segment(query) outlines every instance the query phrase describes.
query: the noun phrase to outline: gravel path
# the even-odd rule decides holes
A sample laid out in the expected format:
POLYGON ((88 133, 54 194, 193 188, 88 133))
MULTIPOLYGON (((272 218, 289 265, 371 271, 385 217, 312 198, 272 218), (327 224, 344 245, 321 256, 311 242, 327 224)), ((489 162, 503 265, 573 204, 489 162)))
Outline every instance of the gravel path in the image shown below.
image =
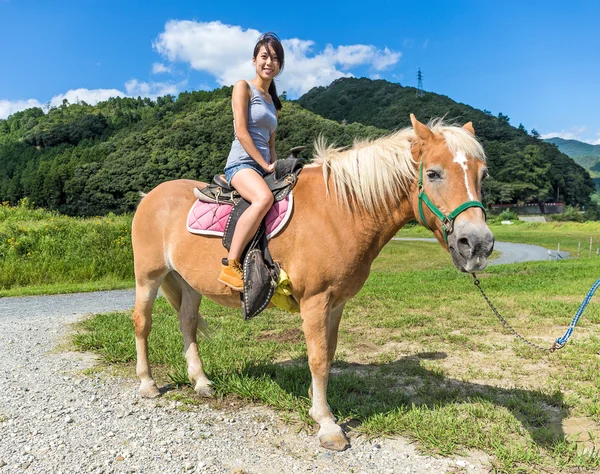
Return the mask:
POLYGON ((85 375, 81 372, 95 363, 92 355, 63 351, 70 324, 84 317, 86 313, 130 309, 133 302, 133 291, 121 291, 18 298, 0 298, 0 473, 166 473, 187 472, 210 473, 406 473, 487 472, 485 458, 435 458, 422 456, 404 439, 368 439, 351 435, 352 448, 340 454, 321 449, 315 435, 284 424, 276 413, 264 407, 251 407, 217 410, 205 405, 187 411, 177 402, 164 399, 152 400, 140 399, 137 393, 137 381, 105 375, 85 375))

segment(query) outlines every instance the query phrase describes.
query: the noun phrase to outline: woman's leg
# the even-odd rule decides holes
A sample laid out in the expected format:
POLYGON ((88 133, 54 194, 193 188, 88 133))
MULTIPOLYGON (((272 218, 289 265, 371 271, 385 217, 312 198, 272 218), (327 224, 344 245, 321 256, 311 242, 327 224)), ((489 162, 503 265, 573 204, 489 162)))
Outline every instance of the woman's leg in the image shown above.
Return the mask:
POLYGON ((231 184, 244 199, 251 203, 250 207, 241 215, 237 223, 232 240, 228 256, 229 261, 235 259, 239 260, 244 249, 256 232, 265 215, 266 215, 273 203, 273 195, 261 175, 253 169, 245 168, 237 172, 231 180, 231 184))

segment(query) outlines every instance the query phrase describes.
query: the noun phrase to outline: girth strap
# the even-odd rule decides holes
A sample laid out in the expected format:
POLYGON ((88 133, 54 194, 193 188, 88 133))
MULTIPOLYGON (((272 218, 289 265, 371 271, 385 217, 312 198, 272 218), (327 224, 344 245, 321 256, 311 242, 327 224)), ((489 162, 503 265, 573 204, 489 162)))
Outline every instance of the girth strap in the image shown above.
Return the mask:
MULTIPOLYGON (((249 319, 257 315, 267 307, 276 288, 279 277, 280 267, 272 258, 269 251, 264 219, 259 228, 242 254, 244 278, 244 289, 240 296, 243 315, 245 319, 249 319)), ((266 183, 273 193, 275 202, 284 199, 291 191, 295 185, 303 164, 300 160, 293 158, 277 161, 275 171, 265 178, 266 183)), ((240 216, 248 209, 250 203, 234 192, 230 198, 233 203, 233 208, 227 222, 222 241, 225 248, 229 250, 231 245, 235 229, 240 216)), ((222 203, 224 198, 218 187, 217 194, 222 203)))

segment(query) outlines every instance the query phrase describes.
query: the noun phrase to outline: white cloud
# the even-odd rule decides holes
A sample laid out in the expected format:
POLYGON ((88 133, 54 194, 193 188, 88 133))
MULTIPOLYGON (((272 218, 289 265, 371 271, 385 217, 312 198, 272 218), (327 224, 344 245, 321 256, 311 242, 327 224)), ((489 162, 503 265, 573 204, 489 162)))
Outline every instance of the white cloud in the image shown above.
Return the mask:
POLYGON ((0 102, 0 119, 5 119, 9 116, 19 111, 29 108, 38 107, 43 106, 36 99, 10 101, 2 99, 0 102))
POLYGON ((388 68, 392 66, 398 62, 401 56, 401 52, 394 52, 390 50, 386 47, 383 51, 379 50, 376 51, 372 64, 376 70, 383 70, 388 68))
POLYGON ((575 140, 586 143, 594 145, 600 145, 600 130, 596 131, 594 138, 589 138, 589 131, 587 134, 587 127, 583 126, 572 127, 572 128, 568 130, 563 130, 556 132, 543 133, 539 136, 544 139, 558 137, 567 140, 575 140))
POLYGON ((135 97, 140 96, 145 97, 149 97, 154 99, 159 96, 163 96, 168 94, 173 95, 177 95, 179 91, 186 83, 186 81, 177 84, 160 82, 141 82, 136 79, 133 79, 125 83, 125 87, 127 95, 135 97))
MULTIPOLYGON (((251 59, 253 46, 260 35, 260 31, 249 28, 244 30, 239 26, 227 25, 217 21, 211 22, 181 21, 172 20, 166 23, 164 30, 153 43, 154 49, 171 63, 180 62, 189 64, 193 69, 209 73, 220 85, 230 85, 240 79, 251 79, 255 73, 251 59)), ((359 44, 334 46, 330 44, 318 52, 313 41, 293 38, 282 40, 286 55, 285 71, 277 80, 278 91, 287 91, 290 97, 298 96, 316 86, 326 85, 339 78, 353 76, 352 67, 367 67, 372 77, 380 77, 380 72, 396 64, 402 54, 387 48, 379 49, 372 45, 359 44)), ((116 96, 140 96, 154 98, 168 94, 175 95, 187 85, 187 80, 178 83, 166 82, 148 82, 132 79, 124 84, 125 92, 117 89, 74 89, 55 96, 49 101, 52 106, 60 106, 65 98, 71 103, 82 101, 92 105, 116 96)), ((0 118, 6 118, 17 111, 33 107, 43 107, 42 103, 35 99, 9 101, 0 99, 0 118)), ((156 61, 152 66, 152 73, 157 74, 174 72, 171 64, 156 61)), ((201 88, 210 89, 206 84, 201 88)))
POLYGON ((562 130, 558 132, 552 132, 540 134, 543 139, 556 137, 561 138, 566 140, 571 139, 576 140, 583 141, 582 136, 586 129, 585 127, 573 127, 569 130, 562 130))
MULTIPOLYGON (((62 105, 64 99, 67 99, 69 103, 86 102, 87 104, 94 105, 101 101, 105 101, 112 97, 140 96, 155 99, 159 96, 163 96, 168 94, 177 95, 186 83, 186 81, 177 84, 154 82, 149 83, 143 82, 134 79, 129 81, 125 85, 126 93, 117 89, 96 89, 92 90, 82 88, 70 90, 63 94, 59 94, 51 98, 49 102, 51 106, 57 107, 62 105)), ((0 99, 0 119, 5 119, 16 112, 34 107, 44 107, 45 103, 43 104, 36 99, 8 101, 0 99)))
POLYGON ((125 94, 117 89, 96 89, 92 90, 81 88, 78 89, 70 90, 63 94, 55 95, 50 101, 51 106, 60 106, 65 98, 70 103, 85 102, 90 105, 94 105, 101 101, 105 101, 112 97, 120 96, 124 98, 125 94))
MULTIPOLYGON (((75 103, 82 101, 94 106, 97 102, 104 101, 111 97, 122 96, 126 94, 116 89, 101 89, 91 90, 81 88, 67 91, 66 93, 57 95, 51 98, 49 102, 51 106, 58 106, 62 105, 64 99, 67 99, 69 103, 75 103)), ((46 105, 41 103, 36 99, 30 99, 26 100, 17 100, 13 101, 5 100, 0 100, 0 119, 5 119, 16 112, 34 107, 39 107, 43 108, 46 105)))
MULTIPOLYGON (((152 44, 155 50, 169 61, 188 63, 193 69, 206 72, 215 77, 216 81, 222 85, 230 85, 241 79, 251 79, 254 74, 251 59, 253 46, 260 35, 259 30, 249 29, 244 30, 239 26, 227 25, 217 21, 211 22, 179 21, 171 20, 165 24, 165 29, 152 44)), ((315 45, 313 41, 294 38, 282 40, 286 55, 285 72, 277 79, 278 91, 286 90, 292 96, 300 95, 315 86, 326 85, 339 77, 352 76, 351 67, 366 66, 377 71, 381 71, 397 63, 402 54, 386 48, 382 50, 372 45, 343 45, 339 46, 327 45, 321 52, 312 52, 315 45)))
POLYGON ((168 66, 162 63, 155 63, 157 62, 153 63, 152 70, 153 74, 168 73, 170 73, 172 69, 171 66, 168 66))
POLYGON ((225 83, 232 70, 240 69, 240 64, 246 63, 246 68, 252 73, 251 62, 252 50, 248 51, 248 45, 253 45, 260 35, 259 31, 252 29, 243 31, 241 27, 225 25, 218 21, 205 23, 201 23, 193 21, 179 21, 171 20, 166 23, 164 30, 153 43, 153 48, 171 62, 185 62, 190 64, 193 69, 205 71, 217 77, 220 83, 225 83))

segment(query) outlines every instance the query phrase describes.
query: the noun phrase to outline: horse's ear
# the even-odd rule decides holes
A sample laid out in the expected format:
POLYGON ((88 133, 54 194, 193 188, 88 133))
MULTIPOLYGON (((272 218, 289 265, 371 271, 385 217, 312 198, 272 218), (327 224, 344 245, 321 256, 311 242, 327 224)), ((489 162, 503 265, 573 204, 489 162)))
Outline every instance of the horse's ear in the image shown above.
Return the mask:
POLYGON ((473 135, 475 135, 475 132, 473 127, 472 122, 469 122, 465 124, 464 123, 463 127, 466 131, 470 132, 473 135))
POLYGON ((417 136, 421 139, 425 141, 433 138, 433 133, 428 127, 417 120, 414 114, 410 113, 410 117, 412 125, 417 136))

